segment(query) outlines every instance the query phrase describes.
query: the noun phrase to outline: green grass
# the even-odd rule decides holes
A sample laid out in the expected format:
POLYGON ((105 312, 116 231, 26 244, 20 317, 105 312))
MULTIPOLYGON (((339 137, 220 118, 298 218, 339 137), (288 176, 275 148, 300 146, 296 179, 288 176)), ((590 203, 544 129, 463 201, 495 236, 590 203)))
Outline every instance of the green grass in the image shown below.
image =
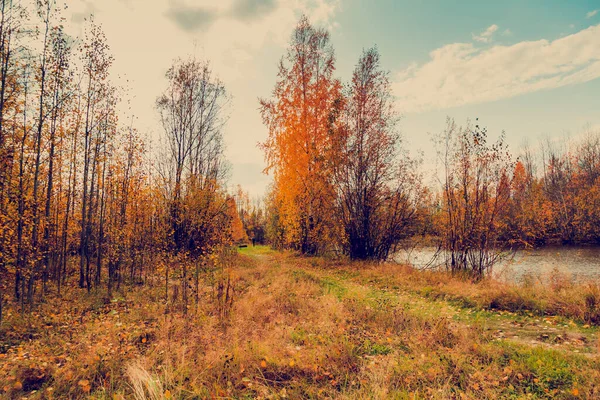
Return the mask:
POLYGON ((237 250, 239 254, 243 254, 252 256, 267 255, 268 255, 276 253, 277 252, 270 247, 271 246, 262 245, 258 245, 252 246, 251 244, 246 247, 238 247, 237 250))
MULTIPOLYGON (((161 285, 114 295, 118 301, 105 303, 78 290, 62 301, 59 313, 42 305, 39 320, 21 321, 11 312, 10 322, 18 334, 12 334, 0 359, 0 380, 9 384, 0 388, 0 397, 42 399, 53 389, 54 398, 132 398, 133 379, 124 372, 134 362, 158 380, 174 399, 217 398, 403 399, 556 398, 600 398, 600 365, 596 327, 585 327, 564 316, 542 317, 533 313, 481 308, 479 301, 467 302, 439 294, 444 288, 417 275, 407 277, 386 266, 337 262, 278 252, 264 246, 237 249, 239 255, 229 270, 234 283, 232 312, 223 318, 218 312, 214 284, 207 275, 202 281, 201 301, 184 315, 174 306, 166 315, 161 285), (33 368, 36 376, 43 372, 48 375, 37 392, 18 388, 16 382, 27 383, 27 370, 33 368), (566 332, 571 344, 558 343, 555 339, 566 332), (88 380, 92 390, 87 394, 79 382, 88 380), (537 339, 541 331, 549 336, 544 342, 537 339), (90 310, 82 318, 81 309, 90 310)), ((481 294, 484 288, 463 283, 460 287, 481 294)))

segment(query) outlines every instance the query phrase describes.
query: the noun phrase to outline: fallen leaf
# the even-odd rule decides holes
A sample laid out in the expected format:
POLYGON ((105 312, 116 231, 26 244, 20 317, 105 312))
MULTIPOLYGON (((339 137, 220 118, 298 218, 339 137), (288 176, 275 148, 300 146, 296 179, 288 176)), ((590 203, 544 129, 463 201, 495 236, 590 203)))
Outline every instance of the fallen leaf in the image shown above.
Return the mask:
POLYGON ((86 393, 90 392, 91 388, 91 386, 89 380, 83 379, 78 382, 78 384, 85 393, 86 393))

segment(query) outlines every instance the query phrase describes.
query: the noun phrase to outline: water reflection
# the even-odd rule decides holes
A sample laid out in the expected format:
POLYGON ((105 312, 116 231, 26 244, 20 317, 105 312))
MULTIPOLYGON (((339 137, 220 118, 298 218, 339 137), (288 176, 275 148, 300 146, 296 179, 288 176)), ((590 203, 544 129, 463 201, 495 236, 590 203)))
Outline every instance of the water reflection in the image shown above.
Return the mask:
MULTIPOLYGON (((541 249, 520 250, 508 255, 494 266, 493 274, 497 279, 520 283, 526 278, 546 282, 556 272, 575 282, 600 281, 600 247, 546 247, 541 249)), ((443 260, 441 255, 435 260, 436 248, 421 248, 410 251, 404 250, 397 253, 395 261, 409 263, 418 268, 425 268, 431 266, 439 265, 443 260)))

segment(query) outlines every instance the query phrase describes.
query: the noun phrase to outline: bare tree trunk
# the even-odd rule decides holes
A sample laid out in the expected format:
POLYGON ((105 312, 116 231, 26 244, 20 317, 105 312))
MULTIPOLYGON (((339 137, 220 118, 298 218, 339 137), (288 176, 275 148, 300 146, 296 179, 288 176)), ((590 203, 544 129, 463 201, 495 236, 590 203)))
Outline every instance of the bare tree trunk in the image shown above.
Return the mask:
MULTIPOLYGON (((23 126, 22 128, 23 134, 20 145, 19 164, 19 168, 18 203, 17 239, 16 271, 15 276, 15 298, 21 300, 22 308, 22 312, 24 309, 23 305, 24 289, 24 278, 23 274, 26 264, 26 256, 23 242, 25 218, 25 189, 24 185, 25 165, 25 147, 27 136, 27 108, 23 107, 23 126)), ((26 69, 24 73, 24 104, 27 104, 28 84, 28 70, 26 69)))
POLYGON ((29 279, 28 290, 28 298, 30 306, 33 306, 33 298, 35 281, 37 278, 38 271, 41 261, 39 255, 39 233, 40 227, 39 196, 42 138, 45 117, 44 113, 46 90, 46 61, 48 37, 50 21, 51 2, 47 1, 46 15, 44 20, 45 28, 40 71, 40 79, 39 110, 37 124, 37 130, 35 140, 35 163, 33 185, 32 203, 33 213, 33 221, 31 245, 35 258, 29 279))
POLYGON ((90 162, 92 116, 92 92, 92 78, 91 71, 88 80, 85 123, 84 140, 84 153, 83 184, 81 214, 80 260, 79 288, 84 288, 86 284, 86 265, 89 261, 89 246, 88 223, 87 219, 88 213, 88 186, 90 162))

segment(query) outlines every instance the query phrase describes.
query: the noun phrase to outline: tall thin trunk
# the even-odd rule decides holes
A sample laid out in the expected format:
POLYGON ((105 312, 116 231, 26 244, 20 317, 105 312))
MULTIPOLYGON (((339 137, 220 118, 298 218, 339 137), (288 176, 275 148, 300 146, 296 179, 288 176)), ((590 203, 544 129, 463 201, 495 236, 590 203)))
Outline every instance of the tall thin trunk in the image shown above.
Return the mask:
MULTIPOLYGON (((23 273, 26 263, 26 256, 23 241, 24 232, 25 204, 24 182, 25 166, 25 146, 28 132, 27 127, 27 107, 23 107, 23 117, 22 136, 20 145, 19 164, 19 182, 17 195, 18 199, 17 244, 15 283, 15 298, 20 299, 22 304, 22 311, 24 310, 23 306, 24 288, 24 280, 23 273)), ((28 77, 26 69, 24 75, 25 80, 24 85, 24 104, 27 105, 28 83, 28 77)))
POLYGON ((81 221, 80 244, 80 263, 79 286, 80 288, 84 288, 86 283, 85 276, 85 272, 86 260, 88 260, 88 234, 87 229, 88 225, 87 218, 88 196, 88 185, 90 161, 90 148, 92 123, 91 118, 92 98, 92 80, 91 71, 88 74, 88 80, 85 124, 84 139, 84 157, 83 180, 82 202, 81 209, 81 221))
POLYGON ((33 300, 34 284, 37 277, 40 261, 38 256, 39 244, 40 215, 38 206, 39 200, 40 172, 41 159, 42 137, 45 117, 44 113, 46 89, 46 62, 47 46, 50 20, 51 2, 48 0, 47 5, 45 23, 45 29, 41 63, 40 70, 40 82, 39 109, 35 142, 35 160, 32 201, 33 221, 31 245, 33 251, 36 256, 29 279, 28 288, 28 300, 31 307, 33 304, 33 300))

